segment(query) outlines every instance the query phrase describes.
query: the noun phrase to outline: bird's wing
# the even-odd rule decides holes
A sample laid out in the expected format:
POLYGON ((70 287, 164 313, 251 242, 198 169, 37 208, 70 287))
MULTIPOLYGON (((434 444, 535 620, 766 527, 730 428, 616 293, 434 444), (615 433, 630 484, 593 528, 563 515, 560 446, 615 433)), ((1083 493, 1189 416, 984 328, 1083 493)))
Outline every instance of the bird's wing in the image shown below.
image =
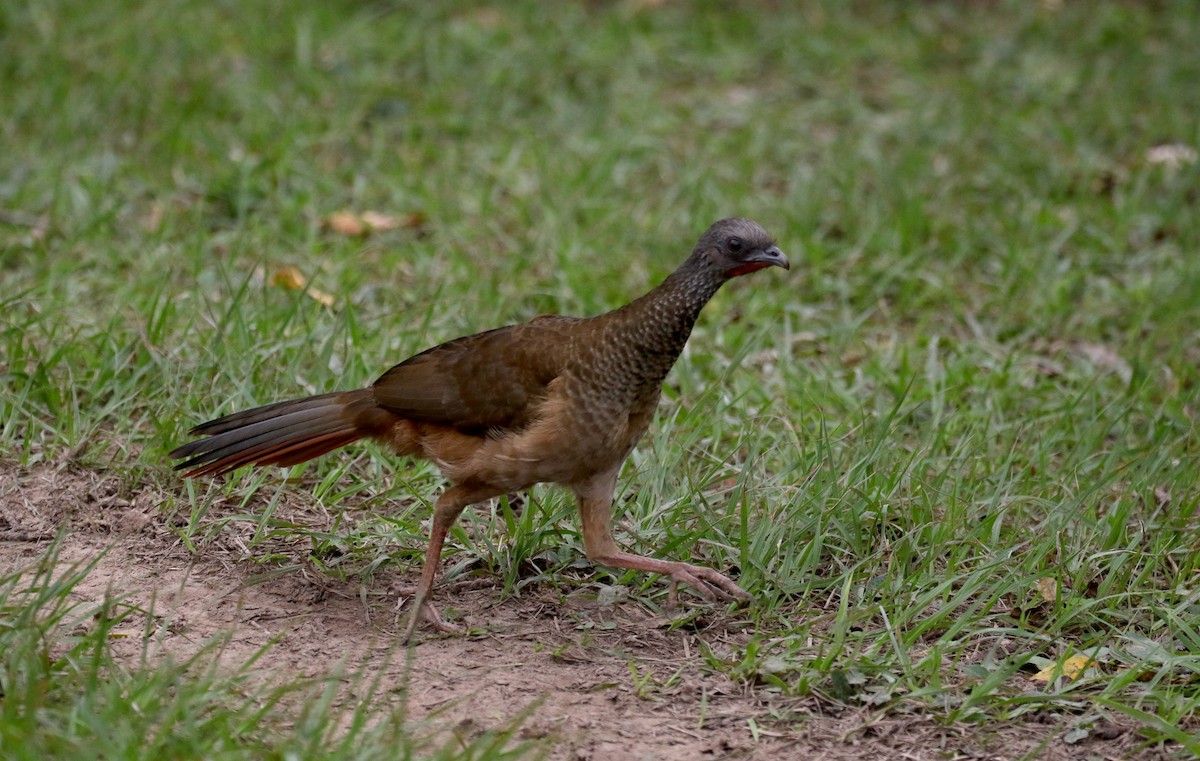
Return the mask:
POLYGON ((530 422, 540 401, 546 397, 549 384, 561 373, 567 361, 573 331, 583 320, 571 317, 543 316, 526 323, 505 327, 453 340, 416 355, 390 369, 372 386, 377 406, 409 419, 450 425, 460 430, 500 430, 520 428, 530 422))

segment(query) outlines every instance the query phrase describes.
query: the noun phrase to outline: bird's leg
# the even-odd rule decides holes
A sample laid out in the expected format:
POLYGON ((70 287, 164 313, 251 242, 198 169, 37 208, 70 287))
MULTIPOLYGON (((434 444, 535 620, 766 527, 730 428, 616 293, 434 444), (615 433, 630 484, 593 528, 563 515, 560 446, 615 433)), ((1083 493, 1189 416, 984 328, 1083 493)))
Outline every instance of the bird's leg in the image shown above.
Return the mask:
POLYGON ((637 555, 619 550, 611 535, 611 507, 616 470, 584 484, 573 485, 580 504, 585 552, 593 562, 615 567, 663 574, 671 578, 668 605, 674 608, 677 584, 681 582, 690 586, 708 600, 743 601, 751 599, 749 595, 726 576, 712 569, 685 563, 661 560, 637 555))
POLYGON ((460 628, 444 622, 429 600, 440 564, 440 556, 446 534, 462 512, 469 505, 494 496, 490 490, 464 485, 456 485, 445 490, 439 497, 435 506, 430 538, 425 555, 422 575, 413 600, 413 612, 401 642, 407 643, 421 620, 427 621, 436 629, 443 632, 461 632, 460 628))

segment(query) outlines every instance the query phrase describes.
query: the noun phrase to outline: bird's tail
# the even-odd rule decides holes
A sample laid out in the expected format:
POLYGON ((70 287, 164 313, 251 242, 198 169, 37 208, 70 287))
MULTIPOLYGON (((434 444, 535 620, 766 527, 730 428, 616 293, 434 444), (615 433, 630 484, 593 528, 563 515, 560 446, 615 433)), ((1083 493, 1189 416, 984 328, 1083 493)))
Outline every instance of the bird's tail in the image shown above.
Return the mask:
POLYGON ((169 453, 170 458, 184 460, 174 468, 186 471, 185 477, 213 474, 223 474, 247 464, 290 466, 309 460, 364 437, 379 434, 382 423, 370 388, 355 391, 334 393, 273 404, 231 414, 196 426, 190 433, 204 438, 182 445, 169 453))

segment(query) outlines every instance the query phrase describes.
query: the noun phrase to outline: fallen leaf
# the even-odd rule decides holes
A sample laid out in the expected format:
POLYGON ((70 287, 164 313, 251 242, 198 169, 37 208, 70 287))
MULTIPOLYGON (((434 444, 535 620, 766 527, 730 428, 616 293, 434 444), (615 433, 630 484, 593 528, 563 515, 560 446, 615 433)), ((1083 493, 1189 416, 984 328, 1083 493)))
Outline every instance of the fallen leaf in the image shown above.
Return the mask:
POLYGON ((318 289, 307 287, 307 280, 297 268, 290 266, 285 266, 276 270, 271 277, 271 285, 291 290, 303 290, 306 295, 328 308, 332 308, 335 300, 332 295, 318 289))
POLYGON ((384 232, 397 229, 415 229, 425 227, 428 217, 421 211, 402 214, 391 214, 370 210, 359 213, 346 210, 331 213, 325 220, 326 226, 335 232, 343 235, 355 237, 377 232, 384 232))
POLYGON ((1176 169, 1184 165, 1195 163, 1198 157, 1197 151, 1189 145, 1178 143, 1154 145, 1146 152, 1146 160, 1148 164, 1162 165, 1170 169, 1176 169))
POLYGON ((1084 673, 1085 669, 1095 662, 1089 657, 1084 655, 1075 655, 1060 663, 1055 663, 1043 669, 1036 674, 1030 677, 1030 681, 1049 683, 1061 675, 1072 681, 1084 673))
POLYGON ((1037 580, 1037 588, 1040 595, 1044 601, 1052 603, 1056 601, 1057 597, 1057 583, 1055 579, 1047 577, 1042 577, 1037 580))
POLYGON ((373 231, 385 231, 398 228, 404 226, 404 218, 375 211, 365 211, 360 216, 361 222, 373 231))
POLYGON ((369 211, 362 214, 363 221, 373 230, 385 231, 395 229, 416 229, 425 227, 428 220, 426 215, 419 211, 396 215, 390 215, 369 211))
POLYGON ((276 270, 272 275, 271 282, 272 286, 282 287, 291 290, 297 290, 302 289, 307 285, 307 280, 297 268, 290 266, 285 266, 276 270))
POLYGON ((327 226, 335 232, 348 236, 357 236, 362 235, 365 231, 365 226, 357 214, 347 211, 341 211, 331 214, 326 221, 327 226))
POLYGON ((334 304, 335 300, 332 295, 314 288, 310 288, 306 290, 306 295, 328 308, 332 308, 334 304))

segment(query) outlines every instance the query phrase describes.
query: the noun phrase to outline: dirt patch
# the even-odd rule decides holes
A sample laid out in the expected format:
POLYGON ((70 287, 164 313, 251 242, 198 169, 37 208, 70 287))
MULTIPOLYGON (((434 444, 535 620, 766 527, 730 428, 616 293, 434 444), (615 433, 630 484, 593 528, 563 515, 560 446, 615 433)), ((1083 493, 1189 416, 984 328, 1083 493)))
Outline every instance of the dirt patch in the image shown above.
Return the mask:
MULTIPOLYGON (((634 602, 601 604, 588 595, 563 595, 554 589, 525 589, 518 599, 501 599, 498 580, 439 587, 437 600, 477 628, 470 636, 441 637, 425 632, 410 653, 394 644, 404 622, 396 591, 410 588, 417 574, 376 574, 368 586, 332 580, 297 561, 294 571, 271 575, 248 561, 236 529, 198 554, 189 553, 160 510, 168 496, 150 489, 123 496, 116 479, 94 471, 64 467, 26 471, 0 466, 0 572, 33 562, 64 522, 70 527, 59 555, 62 563, 99 561, 74 594, 95 601, 114 593, 157 616, 152 651, 187 658, 221 633, 230 637, 221 657, 237 665, 273 641, 258 665, 265 671, 286 676, 321 676, 339 668, 360 669, 384 690, 403 695, 409 716, 462 734, 502 726, 525 712, 520 737, 545 741, 549 758, 560 761, 806 758, 853 759, 1166 758, 1165 754, 1138 755, 1136 733, 1114 728, 1109 737, 1067 746, 1061 739, 1065 726, 1037 723, 998 727, 947 727, 925 717, 842 709, 811 698, 789 697, 759 685, 738 683, 706 667, 702 652, 731 653, 751 635, 737 620, 714 615, 678 631, 634 602)), ((118 657, 141 658, 140 637, 114 642, 118 657)))

